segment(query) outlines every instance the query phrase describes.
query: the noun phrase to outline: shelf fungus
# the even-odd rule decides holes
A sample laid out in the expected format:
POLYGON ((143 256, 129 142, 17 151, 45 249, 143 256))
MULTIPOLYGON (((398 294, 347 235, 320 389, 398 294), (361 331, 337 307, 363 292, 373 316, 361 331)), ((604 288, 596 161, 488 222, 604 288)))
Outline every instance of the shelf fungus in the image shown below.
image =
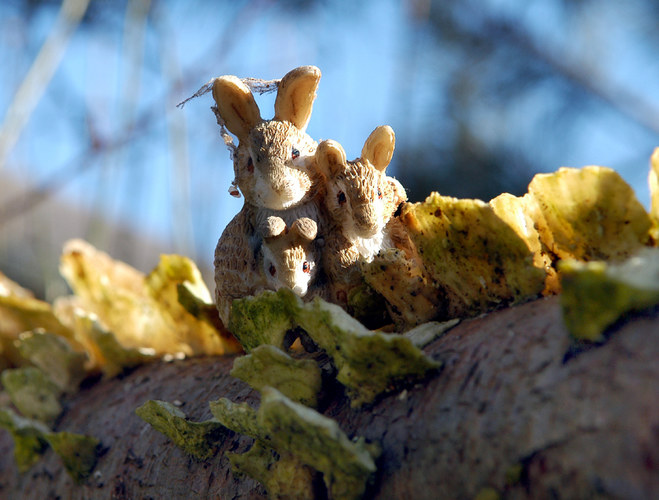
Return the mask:
POLYGON ((318 395, 322 386, 321 369, 317 363, 310 359, 295 359, 280 349, 272 345, 263 344, 253 349, 250 354, 236 358, 230 374, 244 381, 256 390, 260 391, 267 386, 273 387, 292 400, 313 408, 317 407, 318 401, 318 395))
POLYGON ((531 214, 543 244, 559 259, 576 259, 581 261, 600 260, 614 261, 626 259, 650 241, 651 218, 636 197, 631 187, 612 169, 589 165, 580 169, 560 168, 556 173, 536 175, 529 185, 529 193, 535 201, 531 214))
POLYGON ((146 275, 94 248, 81 240, 72 240, 66 244, 59 269, 75 293, 75 306, 92 314, 102 326, 113 333, 122 347, 147 350, 158 356, 169 355, 217 355, 240 350, 231 337, 221 332, 204 317, 191 314, 178 300, 180 285, 185 285, 186 298, 197 297, 199 302, 212 305, 211 294, 205 286, 198 269, 190 260, 182 256, 164 255, 155 269, 146 275))
POLYGON ((0 272, 0 366, 18 366, 25 363, 15 344, 21 333, 35 330, 47 331, 65 338, 72 338, 72 333, 58 318, 49 303, 36 299, 31 292, 19 286, 0 272))
POLYGON ((188 419, 184 412, 172 404, 164 401, 149 400, 135 410, 136 414, 155 429, 165 435, 184 451, 200 460, 209 459, 215 452, 215 444, 225 436, 225 427, 215 420, 209 420, 202 422, 195 422, 188 419))
POLYGON ((214 417, 233 431, 247 435, 255 439, 254 447, 244 455, 229 454, 230 459, 236 470, 258 478, 267 488, 272 498, 284 497, 289 498, 309 498, 308 494, 313 488, 313 473, 299 466, 305 466, 321 473, 330 498, 337 500, 361 498, 370 479, 376 470, 375 461, 380 452, 376 444, 368 444, 363 440, 352 440, 340 429, 335 421, 301 404, 293 402, 278 391, 270 387, 264 387, 260 407, 256 410, 244 404, 238 405, 224 398, 210 403, 214 417), (271 449, 284 459, 280 467, 273 467, 274 460, 271 449))
POLYGON ((522 301, 538 295, 543 289, 545 276, 544 267, 535 263, 533 254, 524 239, 517 234, 514 229, 498 216, 493 207, 479 200, 458 199, 433 193, 424 202, 405 205, 401 216, 438 290, 438 301, 444 303, 445 319, 475 315, 502 304, 522 301))
POLYGON ((100 447, 100 441, 93 437, 64 431, 60 432, 54 432, 41 422, 20 416, 7 408, 0 408, 0 426, 9 431, 14 441, 14 456, 19 470, 24 472, 28 469, 51 447, 56 454, 60 457, 67 472, 77 483, 81 483, 91 472, 96 464, 100 447))
POLYGON ((39 368, 27 367, 3 370, 1 378, 2 385, 16 408, 24 415, 29 418, 35 419, 46 424, 52 424, 60 414, 62 410, 59 400, 61 393, 58 387, 39 368))
POLYGON ((286 333, 295 327, 300 327, 317 346, 329 355, 337 371, 336 378, 345 387, 353 406, 360 406, 373 401, 378 395, 404 384, 414 383, 438 369, 440 365, 428 357, 405 336, 368 330, 340 307, 318 298, 306 303, 289 290, 281 288, 278 292, 266 291, 256 297, 249 297, 234 301, 231 317, 230 327, 247 352, 251 352, 260 344, 270 344, 282 349, 286 333))
POLYGON ((627 313, 634 311, 640 311, 659 304, 659 248, 646 248, 624 261, 616 263, 608 263, 603 261, 581 262, 574 260, 561 261, 560 269, 563 291, 561 299, 565 323, 574 337, 580 340, 596 342, 604 340, 604 330, 627 313))

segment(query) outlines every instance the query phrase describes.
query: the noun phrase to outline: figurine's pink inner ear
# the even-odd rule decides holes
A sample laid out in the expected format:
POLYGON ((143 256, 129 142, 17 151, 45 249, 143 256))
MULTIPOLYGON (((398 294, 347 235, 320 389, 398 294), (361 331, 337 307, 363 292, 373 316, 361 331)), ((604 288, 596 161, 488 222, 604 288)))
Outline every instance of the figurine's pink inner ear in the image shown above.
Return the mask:
POLYGON ((320 70, 314 66, 303 66, 294 69, 285 75, 280 82, 277 95, 275 102, 275 114, 274 119, 280 121, 288 121, 302 131, 306 129, 311 116, 312 108, 316 95, 316 91, 321 75, 320 70))
POLYGON ((338 142, 331 140, 325 140, 320 143, 316 151, 316 161, 319 168, 330 179, 335 177, 347 168, 346 154, 343 148, 338 142))
POLYGON ((309 218, 304 217, 295 221, 291 227, 291 232, 293 232, 303 239, 303 240, 312 241, 316 238, 317 234, 317 225, 314 220, 309 218))
POLYGON ((232 75, 218 77, 213 84, 213 96, 217 105, 220 115, 224 121, 229 131, 233 133, 242 142, 246 141, 250 130, 261 121, 260 111, 251 91, 240 79, 232 75))
POLYGON ((361 158, 370 162, 377 170, 384 171, 389 164, 392 158, 395 146, 395 135, 392 128, 388 126, 379 126, 371 133, 365 142, 362 152, 361 158))

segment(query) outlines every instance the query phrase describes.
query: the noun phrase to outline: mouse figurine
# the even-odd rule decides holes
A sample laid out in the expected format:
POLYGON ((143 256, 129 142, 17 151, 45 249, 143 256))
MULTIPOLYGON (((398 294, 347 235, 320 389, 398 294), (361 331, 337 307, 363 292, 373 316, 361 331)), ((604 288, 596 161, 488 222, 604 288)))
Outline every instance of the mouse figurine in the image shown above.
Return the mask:
POLYGON ((260 262, 266 289, 277 290, 282 287, 287 287, 300 297, 304 297, 310 294, 314 296, 322 296, 323 292, 321 282, 316 282, 321 262, 321 254, 323 243, 317 239, 317 225, 315 221, 306 217, 298 219, 289 226, 280 217, 270 216, 257 230, 263 239, 260 262))

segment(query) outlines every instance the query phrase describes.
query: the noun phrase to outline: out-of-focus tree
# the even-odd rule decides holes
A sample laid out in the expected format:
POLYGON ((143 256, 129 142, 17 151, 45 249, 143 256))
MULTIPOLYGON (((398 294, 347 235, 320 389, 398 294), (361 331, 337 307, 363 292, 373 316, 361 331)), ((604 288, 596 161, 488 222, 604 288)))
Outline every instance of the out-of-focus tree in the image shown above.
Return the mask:
MULTIPOLYGON (((432 65, 437 83, 435 92, 424 95, 424 108, 410 125, 416 139, 398 143, 397 161, 401 168, 400 176, 414 200, 424 199, 429 186, 436 186, 443 194, 489 199, 504 191, 521 194, 534 173, 555 168, 597 148, 591 136, 614 142, 600 145, 612 158, 596 155, 587 162, 606 162, 613 167, 636 168, 645 176, 649 154, 659 142, 659 83, 649 76, 659 74, 658 60, 650 55, 659 47, 659 33, 656 29, 659 8, 655 2, 636 0, 624 3, 562 0, 524 2, 410 0, 410 11, 417 20, 421 32, 412 40, 412 53, 425 53, 401 62, 401 73, 430 72, 419 66, 432 65)), ((412 107, 409 102, 402 105, 407 109, 412 107)))

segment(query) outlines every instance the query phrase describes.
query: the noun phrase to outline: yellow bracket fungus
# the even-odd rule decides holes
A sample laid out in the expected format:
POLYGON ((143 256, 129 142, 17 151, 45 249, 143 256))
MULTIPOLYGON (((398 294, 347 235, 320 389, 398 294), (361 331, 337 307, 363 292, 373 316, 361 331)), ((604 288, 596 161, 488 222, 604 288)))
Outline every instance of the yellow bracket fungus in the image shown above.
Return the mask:
POLYGON ((527 299, 538 295, 544 288, 545 270, 534 265, 533 255, 522 238, 505 222, 499 217, 491 206, 479 200, 457 199, 433 193, 422 203, 407 204, 403 209, 401 217, 420 253, 424 263, 439 289, 439 302, 444 301, 446 319, 478 314, 502 303, 509 303, 527 299))

